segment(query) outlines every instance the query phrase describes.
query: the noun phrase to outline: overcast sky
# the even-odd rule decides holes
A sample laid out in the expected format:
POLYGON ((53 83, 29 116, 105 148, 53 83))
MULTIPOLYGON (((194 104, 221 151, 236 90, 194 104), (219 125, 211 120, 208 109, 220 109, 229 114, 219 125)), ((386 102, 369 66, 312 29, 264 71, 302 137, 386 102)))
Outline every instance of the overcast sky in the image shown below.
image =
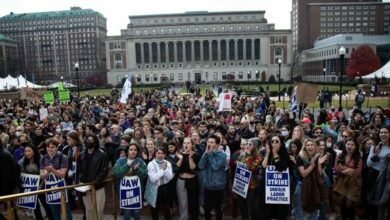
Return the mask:
POLYGON ((140 0, 138 1, 130 0, 44 0, 0 0, 0 15, 1 17, 10 13, 10 12, 19 13, 39 12, 50 11, 67 10, 74 6, 78 6, 84 9, 92 9, 101 13, 107 20, 108 35, 119 35, 121 29, 125 29, 129 22, 128 15, 134 15, 158 14, 177 13, 182 13, 188 11, 207 11, 211 12, 218 11, 233 11, 256 10, 265 10, 265 17, 269 23, 274 23, 277 29, 290 29, 290 23, 291 0, 140 0))

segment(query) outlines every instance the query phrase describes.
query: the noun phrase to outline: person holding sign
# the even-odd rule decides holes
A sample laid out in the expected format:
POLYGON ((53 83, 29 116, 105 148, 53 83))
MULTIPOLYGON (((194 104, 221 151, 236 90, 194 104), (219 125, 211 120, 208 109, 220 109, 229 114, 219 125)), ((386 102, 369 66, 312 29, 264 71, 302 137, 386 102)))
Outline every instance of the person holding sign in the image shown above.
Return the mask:
POLYGON ((298 182, 296 186, 294 194, 295 208, 295 219, 304 219, 304 211, 309 212, 311 220, 318 219, 318 215, 317 212, 323 204, 325 202, 323 196, 325 192, 325 186, 322 180, 323 166, 327 159, 327 155, 320 156, 318 147, 314 139, 306 139, 296 161, 296 165, 298 168, 299 173, 298 182), (310 189, 314 189, 316 191, 310 191, 310 189))
MULTIPOLYGON (((257 185, 256 175, 251 175, 247 194, 246 198, 239 197, 240 210, 243 218, 248 220, 248 212, 252 219, 256 219, 258 215, 257 210, 258 206, 258 202, 256 193, 257 185), (248 208, 248 210, 244 210, 244 208, 248 208)), ((238 160, 245 165, 248 170, 253 173, 251 174, 258 173, 261 165, 261 160, 262 160, 258 151, 258 147, 258 143, 257 139, 250 139, 248 142, 246 147, 244 151, 240 156, 238 160)))
MULTIPOLYGON (((45 180, 46 189, 59 187, 61 186, 65 186, 65 178, 68 166, 68 158, 64 155, 58 151, 59 140, 55 139, 50 139, 47 148, 47 154, 41 158, 40 165, 40 174, 41 178, 45 180)), ((60 203, 61 191, 56 192, 46 193, 46 202, 48 203, 54 220, 61 220, 61 208, 60 203)), ((71 220, 72 218, 69 205, 66 204, 67 220, 71 220)))
POLYGON ((151 214, 153 220, 158 220, 159 211, 162 211, 164 216, 166 220, 171 220, 170 207, 170 201, 169 186, 169 182, 173 177, 172 167, 171 163, 164 159, 166 154, 165 148, 158 147, 155 154, 155 159, 150 162, 147 166, 148 176, 145 193, 145 198, 151 206, 151 214))
POLYGON ((216 212, 216 220, 223 220, 222 206, 222 202, 227 179, 227 174, 225 170, 226 166, 227 156, 223 151, 218 149, 221 143, 221 141, 219 137, 215 135, 211 135, 207 141, 207 146, 206 151, 199 162, 199 168, 205 170, 204 187, 205 218, 207 220, 211 220, 211 211, 213 207, 216 212))
MULTIPOLYGON (((266 154, 263 160, 262 165, 266 170, 268 166, 274 166, 276 171, 282 172, 288 169, 289 163, 289 158, 285 144, 284 139, 282 135, 274 135, 270 140, 271 145, 266 144, 266 154)), ((260 204, 260 212, 261 219, 275 219, 282 220, 287 218, 289 214, 289 210, 290 204, 266 204, 264 199, 261 197, 260 204)))
POLYGON ((85 207, 86 219, 91 219, 102 220, 105 202, 105 192, 104 188, 105 184, 103 182, 107 176, 108 170, 108 158, 105 152, 99 149, 99 140, 97 136, 93 134, 89 134, 86 136, 85 145, 86 149, 82 151, 80 155, 77 160, 77 164, 79 179, 80 183, 96 182, 95 186, 96 192, 96 202, 97 212, 98 216, 95 215, 94 206, 92 202, 92 195, 91 191, 87 191, 82 197, 85 207))
MULTIPOLYGON (((112 170, 113 176, 121 182, 124 177, 132 177, 136 176, 140 179, 139 183, 147 177, 147 170, 146 165, 142 158, 138 156, 140 149, 136 143, 131 143, 126 150, 127 157, 123 158, 119 158, 116 162, 112 170)), ((124 216, 123 219, 125 220, 129 220, 132 215, 135 220, 140 220, 140 216, 141 208, 127 209, 126 206, 122 208, 124 216)), ((142 197, 137 200, 142 208, 142 197)), ((134 196, 130 198, 126 198, 126 200, 131 200, 137 198, 134 196)), ((141 193, 136 196, 141 197, 141 193)), ((141 190, 137 191, 140 192, 141 190)))
MULTIPOLYGON (((38 175, 38 179, 39 177, 39 169, 40 155, 37 148, 32 145, 31 143, 27 142, 24 147, 24 156, 18 163, 19 166, 22 174, 27 174, 38 175)), ((38 220, 43 219, 38 199, 35 200, 36 205, 34 211, 35 218, 38 220)), ((43 196, 42 198, 40 194, 39 198, 44 205, 47 217, 50 219, 52 219, 51 213, 49 208, 46 203, 43 196)), ((22 192, 28 192, 24 188, 22 192)), ((22 177, 22 185, 24 181, 25 182, 22 177)), ((40 189, 38 188, 38 186, 36 190, 40 189)))

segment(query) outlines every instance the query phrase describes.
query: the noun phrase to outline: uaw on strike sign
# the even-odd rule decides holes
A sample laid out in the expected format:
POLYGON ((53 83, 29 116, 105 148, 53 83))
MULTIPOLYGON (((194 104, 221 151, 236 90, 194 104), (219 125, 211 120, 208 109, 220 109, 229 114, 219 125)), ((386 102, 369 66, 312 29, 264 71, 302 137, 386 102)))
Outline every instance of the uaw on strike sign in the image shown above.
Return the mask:
POLYGON ((232 191, 244 198, 246 198, 250 181, 251 177, 251 171, 248 170, 245 164, 239 162, 238 161, 236 170, 233 184, 232 191))
POLYGON ((128 177, 126 176, 121 179, 120 184, 120 208, 125 209, 138 209, 142 208, 142 203, 141 205, 142 200, 141 198, 142 194, 141 193, 141 184, 140 180, 138 176, 134 176, 128 177))
MULTIPOLYGON (((21 187, 20 191, 21 193, 37 191, 39 187, 40 177, 39 175, 34 175, 23 173, 21 173, 21 187)), ((34 209, 36 208, 37 199, 37 195, 32 195, 34 196, 29 196, 18 198, 16 201, 16 205, 19 207, 34 209)))
MULTIPOLYGON (((64 178, 61 178, 57 177, 51 173, 46 177, 45 182, 45 189, 49 189, 61 187, 66 186, 64 178)), ((61 204, 61 191, 54 191, 52 192, 47 192, 46 195, 46 200, 47 204, 61 204)), ((68 199, 66 189, 65 192, 65 202, 68 202, 68 199)))
POLYGON ((290 204, 290 179, 288 169, 284 171, 280 172, 275 169, 275 166, 268 166, 266 169, 266 179, 265 177, 266 185, 266 191, 265 200, 266 204, 290 204))

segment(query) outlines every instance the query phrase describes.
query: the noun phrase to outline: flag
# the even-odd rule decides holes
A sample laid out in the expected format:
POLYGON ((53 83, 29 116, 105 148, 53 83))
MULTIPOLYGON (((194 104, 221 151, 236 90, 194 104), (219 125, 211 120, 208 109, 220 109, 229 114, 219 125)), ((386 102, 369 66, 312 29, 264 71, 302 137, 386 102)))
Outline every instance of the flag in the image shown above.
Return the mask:
POLYGON ((293 91, 292 98, 291 96, 290 112, 297 112, 298 110, 298 106, 297 91, 297 87, 296 85, 293 91))
POLYGON ((121 103, 125 104, 127 103, 127 99, 129 95, 131 92, 131 73, 128 73, 127 76, 127 78, 123 86, 121 94, 120 101, 121 103))

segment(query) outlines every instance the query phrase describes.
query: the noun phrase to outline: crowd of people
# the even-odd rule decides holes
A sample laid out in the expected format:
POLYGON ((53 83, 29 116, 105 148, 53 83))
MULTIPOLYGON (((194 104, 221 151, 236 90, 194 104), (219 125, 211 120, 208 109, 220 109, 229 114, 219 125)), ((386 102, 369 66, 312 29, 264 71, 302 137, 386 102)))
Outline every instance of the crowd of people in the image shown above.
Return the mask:
MULTIPOLYGON (((226 214, 245 219, 287 219, 291 216, 298 220, 307 217, 311 219, 328 219, 337 215, 344 219, 355 219, 355 215, 365 219, 389 219, 390 127, 390 110, 380 108, 368 116, 356 107, 350 111, 339 111, 333 106, 327 109, 321 109, 316 117, 308 109, 304 109, 300 118, 297 113, 277 108, 275 103, 262 94, 255 97, 231 96, 232 111, 218 112, 218 102, 211 93, 183 96, 155 91, 130 94, 127 104, 117 104, 117 97, 72 97, 72 102, 49 105, 38 102, 32 103, 25 100, 3 101, 0 106, 0 196, 17 193, 21 173, 40 175, 42 182, 50 175, 65 179, 67 184, 95 182, 97 209, 95 213, 91 199, 91 191, 81 192, 68 190, 67 219, 72 219, 71 208, 78 206, 83 207, 85 219, 102 219, 106 198, 104 180, 112 176, 119 182, 126 176, 138 176, 142 184, 142 198, 154 198, 144 200, 140 209, 122 209, 123 219, 141 219, 141 209, 149 209, 148 215, 157 220, 161 213, 166 220, 175 215, 181 220, 196 220, 203 214, 206 220, 214 216, 219 220, 226 214), (290 204, 269 204, 265 202, 265 171, 268 166, 274 166, 277 171, 289 170, 290 204), (240 161, 251 173, 247 195, 243 197, 231 191, 236 167, 240 161), (47 108, 47 114, 42 115, 41 108, 47 108)), ((60 219, 61 205, 46 204, 45 195, 39 196, 37 206, 33 213, 36 219, 43 219, 40 204, 49 219, 60 219)))

